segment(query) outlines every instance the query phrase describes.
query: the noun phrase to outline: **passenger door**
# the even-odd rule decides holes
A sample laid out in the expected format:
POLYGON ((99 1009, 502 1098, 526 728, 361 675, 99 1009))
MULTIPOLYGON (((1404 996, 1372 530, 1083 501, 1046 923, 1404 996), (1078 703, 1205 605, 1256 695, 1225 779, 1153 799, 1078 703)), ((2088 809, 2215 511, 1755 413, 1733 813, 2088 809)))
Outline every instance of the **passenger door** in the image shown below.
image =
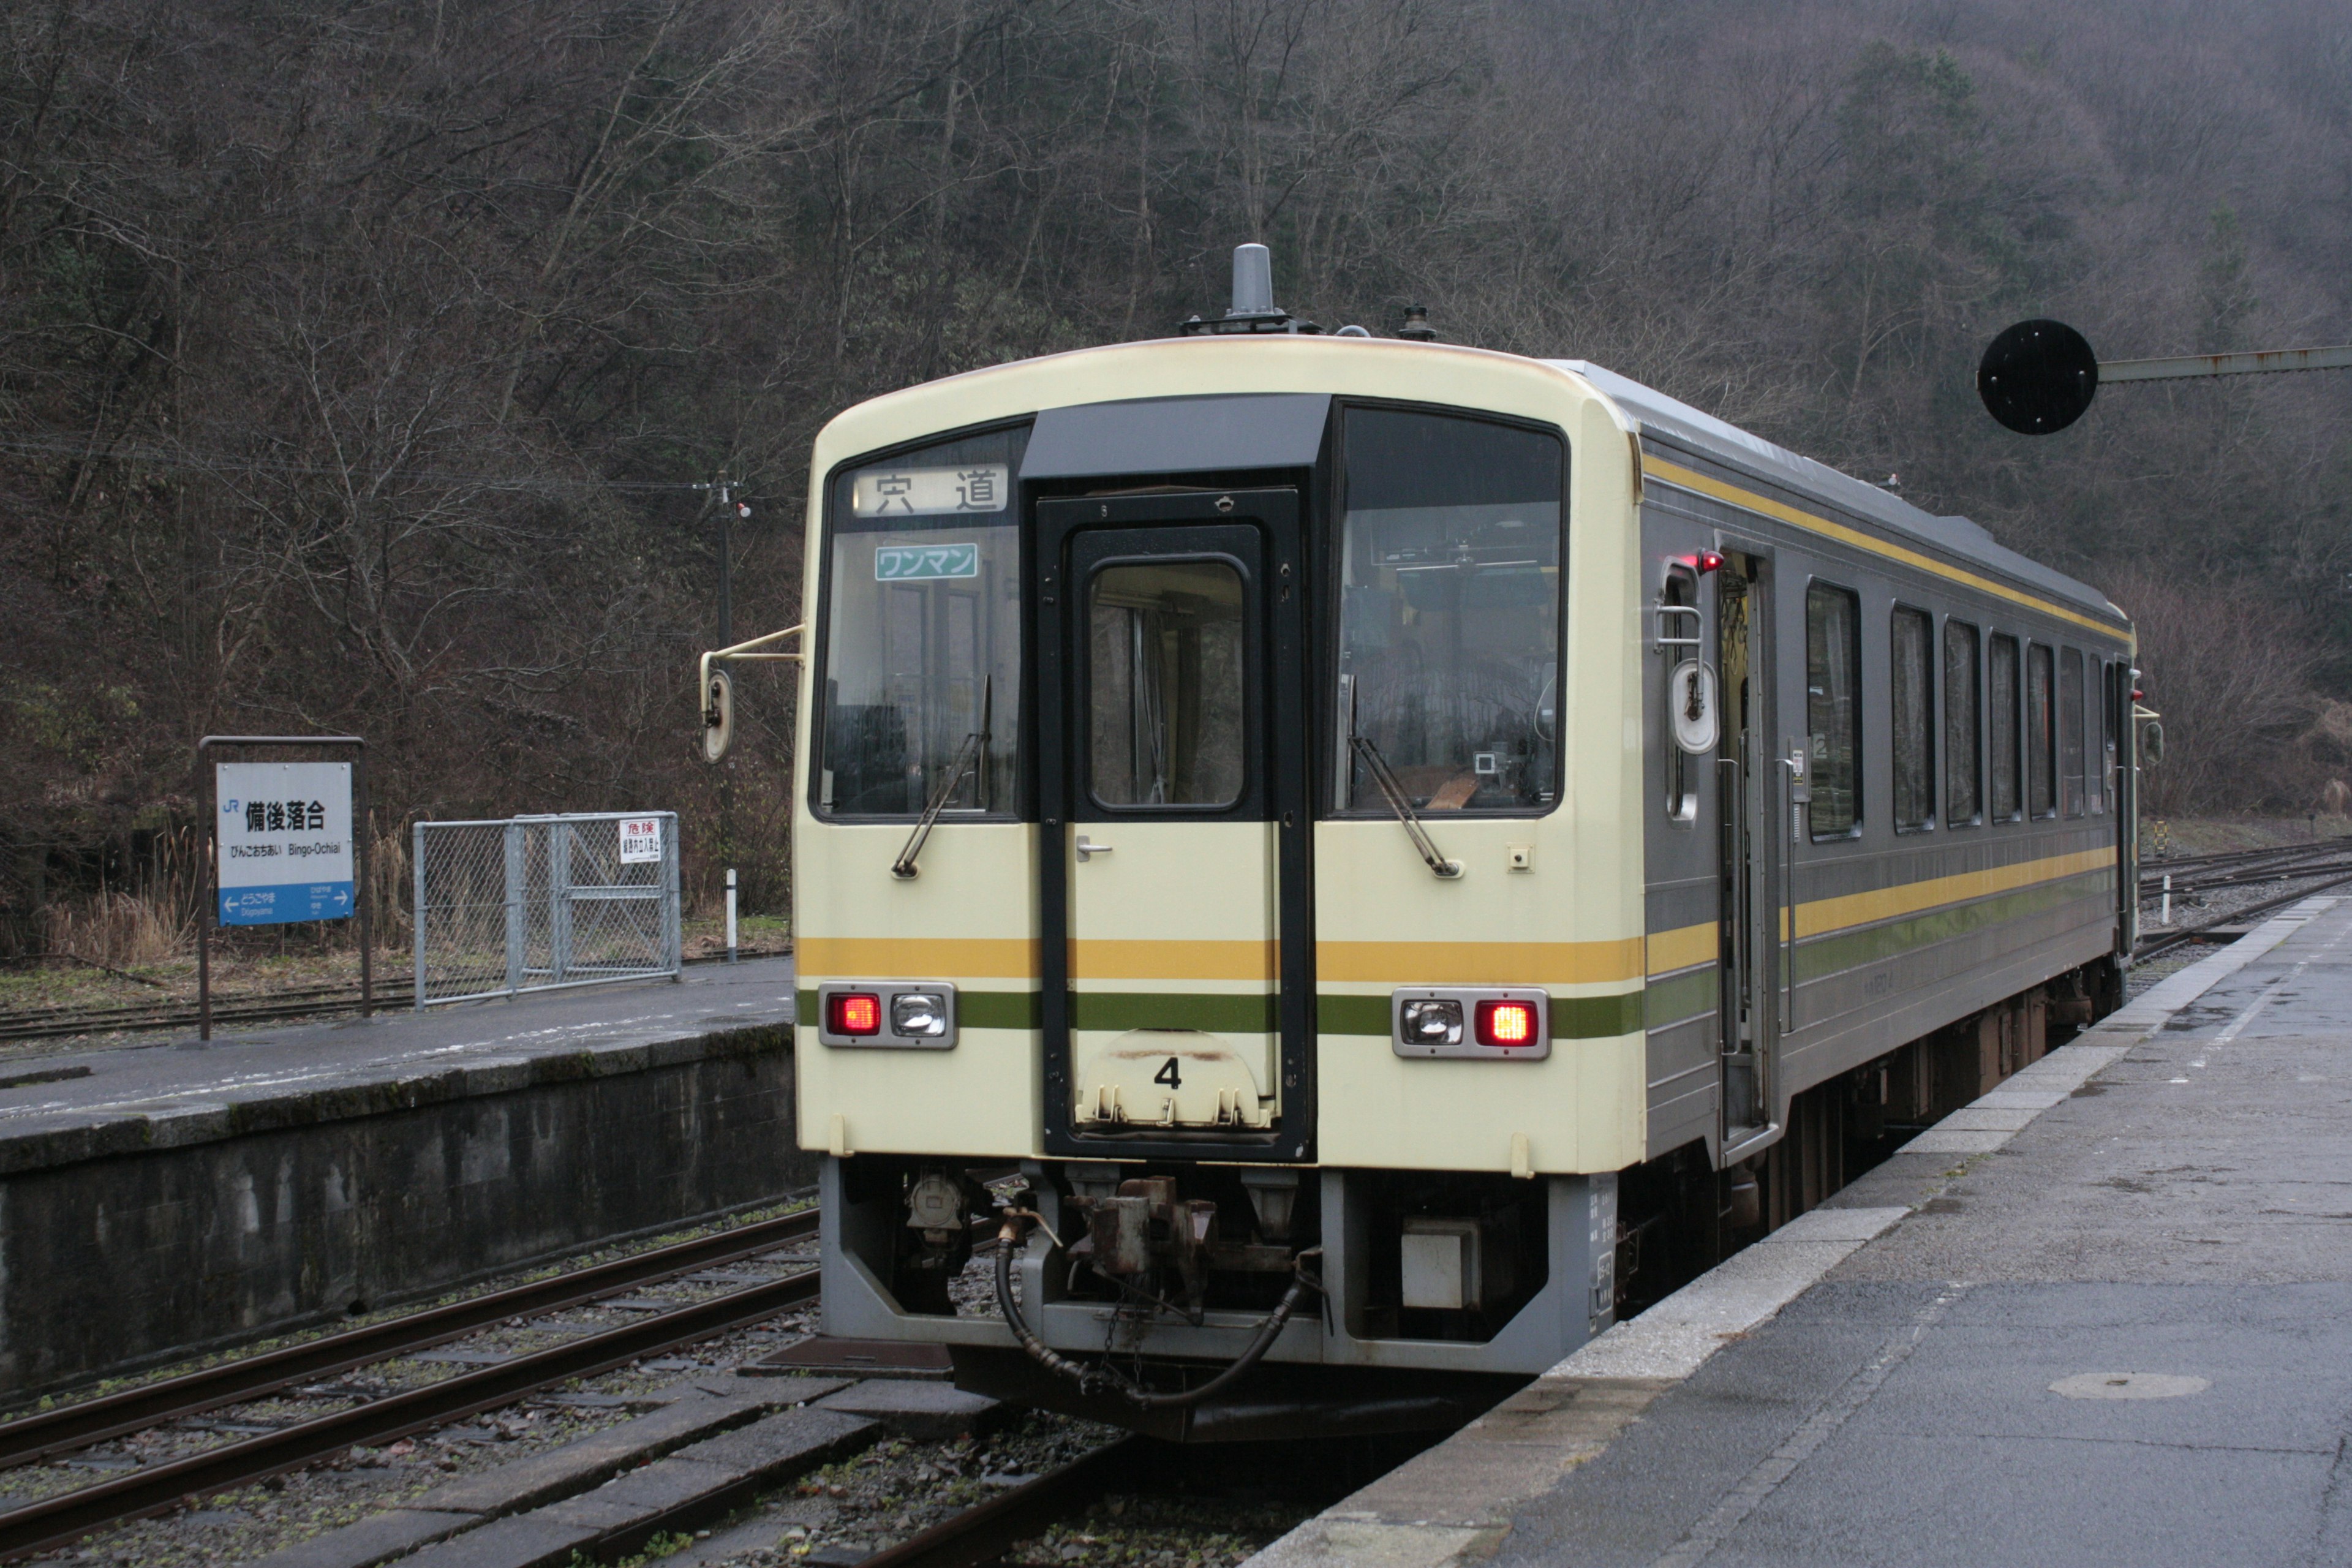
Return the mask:
POLYGON ((1039 501, 1036 563, 1045 1122, 1048 1152, 1123 1158, 1193 1157, 1238 1142, 1258 1158, 1303 1158, 1312 1118, 1307 1096, 1312 954, 1297 493, 1265 490, 1039 501))
POLYGON ((1741 1145, 1759 1142, 1769 1131, 1774 1102, 1773 1066, 1785 1022, 1788 933, 1782 910, 1797 796, 1803 785, 1774 747, 1770 567, 1766 556, 1728 546, 1716 579, 1716 637, 1723 714, 1717 763, 1723 787, 1719 791, 1721 946, 1722 1133, 1726 1163, 1738 1158, 1741 1145))

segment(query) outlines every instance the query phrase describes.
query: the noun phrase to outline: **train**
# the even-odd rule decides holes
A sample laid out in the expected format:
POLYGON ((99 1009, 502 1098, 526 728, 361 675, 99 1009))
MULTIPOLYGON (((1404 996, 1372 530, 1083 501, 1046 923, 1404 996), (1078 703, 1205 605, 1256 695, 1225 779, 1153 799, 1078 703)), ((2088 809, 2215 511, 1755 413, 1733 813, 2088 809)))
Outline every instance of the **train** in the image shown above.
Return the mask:
POLYGON ((1463 1419, 1748 1240, 1820 1203, 1854 1171, 2121 1003, 2137 889, 2132 624, 2103 594, 1877 486, 1801 457, 1600 366, 1440 342, 1416 310, 1402 336, 1322 331, 1276 306, 1264 247, 1241 247, 1231 309, 1171 335, 1003 363, 873 397, 826 423, 813 447, 793 797, 798 1138, 821 1159, 825 1333, 946 1348, 959 1385, 1188 1441, 1412 1429, 1463 1419))

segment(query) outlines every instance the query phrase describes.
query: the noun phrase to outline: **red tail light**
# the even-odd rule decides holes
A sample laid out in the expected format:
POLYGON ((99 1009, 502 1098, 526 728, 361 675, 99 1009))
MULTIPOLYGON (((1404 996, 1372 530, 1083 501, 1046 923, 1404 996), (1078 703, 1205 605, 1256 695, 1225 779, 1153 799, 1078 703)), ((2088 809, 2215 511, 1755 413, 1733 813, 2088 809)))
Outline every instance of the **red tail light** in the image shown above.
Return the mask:
POLYGON ((1481 1045, 1507 1047, 1529 1045, 1536 1041, 1537 1017, 1535 1006, 1531 1003, 1517 1001, 1480 1002, 1476 1008, 1476 1037, 1481 1045))
POLYGON ((830 998, 832 1016, 829 1024, 834 1034, 848 1037, 867 1037, 878 1035, 882 1026, 879 994, 865 993, 837 993, 830 998))

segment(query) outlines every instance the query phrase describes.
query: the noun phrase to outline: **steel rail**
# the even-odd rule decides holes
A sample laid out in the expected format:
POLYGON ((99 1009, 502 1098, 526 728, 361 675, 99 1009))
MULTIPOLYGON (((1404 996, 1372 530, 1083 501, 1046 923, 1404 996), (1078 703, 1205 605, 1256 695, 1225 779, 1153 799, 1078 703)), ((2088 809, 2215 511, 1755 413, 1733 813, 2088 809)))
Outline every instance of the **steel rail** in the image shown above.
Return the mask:
MULTIPOLYGON (((74 1035, 168 1028, 198 1022, 199 1010, 194 1004, 132 1004, 116 1007, 79 1011, 53 1008, 0 1016, 0 1042, 68 1037, 74 1035)), ((359 1011, 362 1000, 342 986, 275 993, 241 1005, 236 1001, 214 1005, 214 1016, 217 1020, 254 1022, 359 1011), (299 999, 317 995, 316 1003, 299 999)), ((376 993, 375 1002, 415 1000, 412 982, 387 982, 376 993)), ((722 956, 684 958, 682 964, 692 966, 722 963, 722 956)), ((751 956, 783 956, 763 953, 751 956)))
POLYGON ((1098 1495, 1139 1456, 1147 1438, 1132 1436, 1115 1441, 920 1531, 898 1545, 863 1558, 860 1568, 972 1568, 995 1562, 1011 1545, 1039 1533, 1083 1500, 1098 1495))
POLYGON ((2135 951, 2134 963, 2146 963, 2220 927, 2237 923, 2352 881, 2352 872, 2347 872, 2313 886, 2302 888, 2231 911, 2200 926, 2176 931, 2135 951))
POLYGON ((819 1215, 813 1209, 749 1225, 320 1338, 163 1381, 0 1424, 0 1468, 15 1467, 160 1424, 250 1400, 296 1384, 441 1344, 513 1317, 546 1315, 674 1276, 748 1258, 816 1234, 819 1215))
MULTIPOLYGON (((197 1021, 198 1009, 189 1007, 129 1016, 63 1017, 18 1024, 0 1022, 0 1042, 71 1037, 81 1035, 168 1029, 197 1021)), ((274 1000, 246 1006, 215 1005, 211 1013, 217 1021, 257 1021, 320 1016, 362 1010, 357 997, 300 1001, 274 1000)), ((380 1007, 387 1001, 412 999, 408 990, 380 992, 373 1000, 380 1007)))
MULTIPOLYGON (((2252 888, 2273 882, 2323 876, 2352 868, 2352 859, 2336 859, 2266 867, 2198 878, 2176 879, 2169 891, 2177 897, 2229 889, 2252 888)), ((2142 903, 2160 898, 2166 890, 2160 884, 2151 889, 2144 884, 2139 893, 2142 903)))
MULTIPOLYGON (((16 1009, 5 1015, 5 1021, 33 1023, 52 1019, 108 1018, 121 1016, 142 1016, 160 1011, 173 1011, 185 1005, 167 998, 110 1005, 81 1006, 60 1005, 16 1009)), ((338 984, 319 986, 276 989, 266 994, 267 1000, 282 1001, 314 998, 338 998, 353 994, 351 986, 338 984)), ((229 1002, 263 1000, 263 995, 225 998, 229 1002)), ((394 980, 389 985, 407 987, 411 983, 394 980)))
POLYGON ((166 1510, 193 1497, 223 1491, 308 1465, 352 1446, 377 1446, 506 1404, 553 1383, 599 1374, 632 1362, 761 1321, 817 1294, 819 1272, 812 1269, 694 1303, 632 1323, 266 1434, 0 1512, 0 1562, 74 1542, 93 1531, 166 1510))
POLYGON ((2179 890, 2184 879, 2191 881, 2227 880, 2267 874, 2273 870, 2332 856, 2342 856, 2352 845, 2339 840, 2327 843, 2284 847, 2183 866, 2177 862, 2166 862, 2155 867, 2144 866, 2139 878, 2144 885, 2153 883, 2160 887, 2163 878, 2169 876, 2175 879, 2175 891, 2179 890))

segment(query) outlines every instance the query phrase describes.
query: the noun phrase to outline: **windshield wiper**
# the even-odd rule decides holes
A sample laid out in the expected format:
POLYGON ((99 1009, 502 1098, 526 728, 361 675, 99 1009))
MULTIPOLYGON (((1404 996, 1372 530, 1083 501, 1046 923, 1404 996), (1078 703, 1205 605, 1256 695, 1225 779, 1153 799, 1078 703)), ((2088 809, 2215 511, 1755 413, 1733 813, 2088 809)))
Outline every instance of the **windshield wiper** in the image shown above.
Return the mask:
POLYGON ((1373 781, 1434 876, 1450 879, 1463 875, 1462 863, 1445 858, 1436 847, 1410 804, 1409 798, 1379 750, 1370 739, 1359 734, 1350 736, 1350 746, 1364 761, 1373 781))
POLYGON ((899 879, 913 879, 919 873, 918 860, 932 827, 967 773, 975 774, 980 808, 986 810, 986 768, 992 704, 992 675, 983 679, 979 730, 967 733, 950 763, 944 781, 931 796, 890 872, 899 879))

